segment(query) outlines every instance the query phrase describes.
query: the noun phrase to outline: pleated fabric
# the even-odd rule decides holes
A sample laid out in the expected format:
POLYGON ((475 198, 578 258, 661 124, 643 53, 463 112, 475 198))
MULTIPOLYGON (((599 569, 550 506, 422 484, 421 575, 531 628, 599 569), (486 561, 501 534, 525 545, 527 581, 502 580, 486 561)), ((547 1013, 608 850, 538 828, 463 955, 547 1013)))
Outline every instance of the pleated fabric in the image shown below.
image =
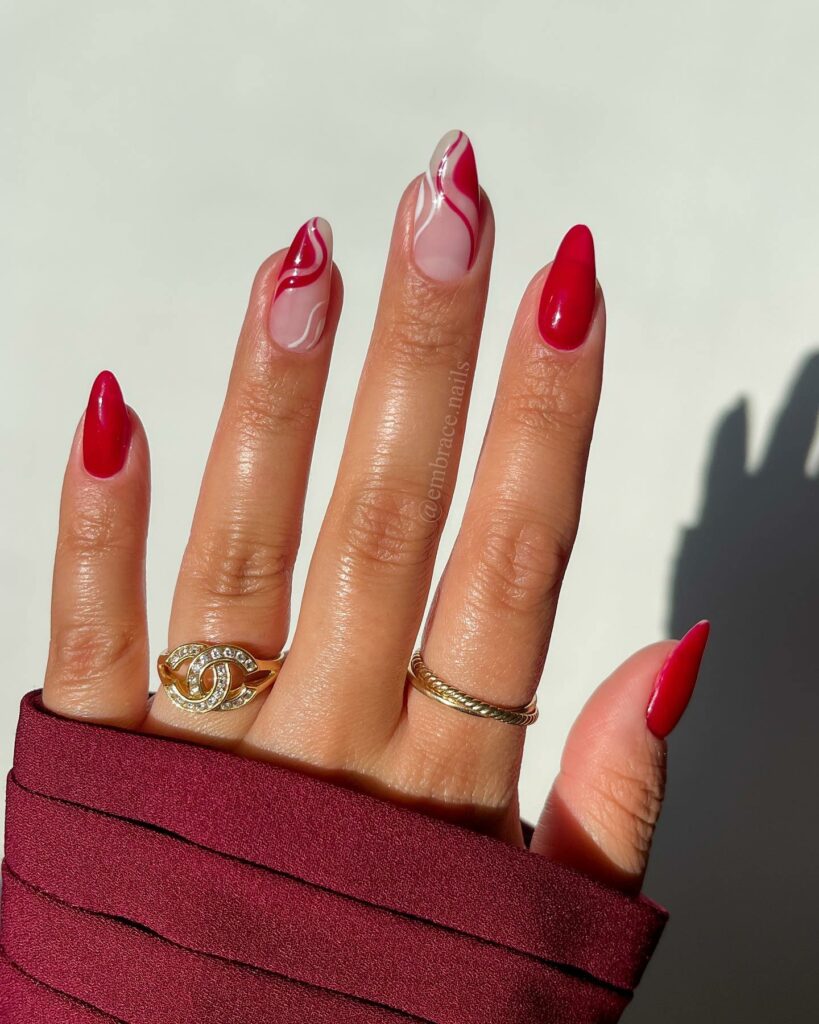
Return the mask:
POLYGON ((367 1024, 414 1021, 441 1024, 607 1024, 619 1020, 657 943, 668 915, 647 898, 626 896, 530 852, 400 805, 285 766, 256 761, 191 743, 60 718, 44 709, 37 690, 22 701, 13 768, 9 776, 0 933, 0 1023, 57 1024, 110 1021, 138 1024, 306 1024, 367 1024))

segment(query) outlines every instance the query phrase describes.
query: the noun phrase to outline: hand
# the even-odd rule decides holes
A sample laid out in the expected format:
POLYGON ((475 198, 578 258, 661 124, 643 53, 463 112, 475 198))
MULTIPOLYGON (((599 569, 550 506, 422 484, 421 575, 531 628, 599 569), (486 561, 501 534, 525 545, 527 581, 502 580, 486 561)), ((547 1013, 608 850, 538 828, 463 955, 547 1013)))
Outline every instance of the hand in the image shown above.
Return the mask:
MULTIPOLYGON (((524 729, 456 712, 406 684, 406 672, 427 600, 435 556, 455 483, 489 280, 493 241, 492 207, 478 186, 472 147, 461 132, 441 140, 426 175, 411 182, 399 204, 376 321, 332 498, 312 557, 300 615, 286 662, 273 688, 241 709, 194 716, 174 707, 163 688, 148 702, 149 666, 143 569, 149 498, 148 448, 142 426, 108 372, 98 377, 72 449, 64 483, 53 593, 53 629, 43 700, 54 712, 231 748, 248 756, 286 761, 523 845, 517 794, 524 729)), ((567 234, 552 265, 537 272, 524 293, 510 336, 491 418, 460 531, 423 631, 423 658, 435 674, 469 694, 505 706, 525 705, 536 691, 546 657, 560 586, 575 536, 587 458, 601 382, 606 317, 589 230, 579 225, 567 234)), ((175 592, 169 628, 169 646, 201 639, 241 644, 262 657, 273 657, 286 645, 291 585, 313 443, 343 296, 328 223, 315 218, 301 228, 289 250, 268 258, 257 273, 175 592)), ((630 657, 593 695, 572 730, 557 779, 531 843, 531 849, 631 891, 639 888, 662 798, 666 741, 691 692, 708 627, 701 623, 680 644, 660 642, 630 657)))

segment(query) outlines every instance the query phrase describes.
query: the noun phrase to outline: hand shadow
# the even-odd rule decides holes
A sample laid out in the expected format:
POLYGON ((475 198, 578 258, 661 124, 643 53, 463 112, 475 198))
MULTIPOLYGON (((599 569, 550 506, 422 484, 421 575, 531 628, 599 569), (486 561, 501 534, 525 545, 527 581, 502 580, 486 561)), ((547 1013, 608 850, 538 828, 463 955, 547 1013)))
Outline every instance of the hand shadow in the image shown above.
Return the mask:
POLYGON ((630 1024, 803 1024, 817 1019, 816 962, 819 946, 819 828, 817 798, 819 719, 819 480, 806 474, 805 464, 816 430, 819 401, 819 352, 805 360, 775 426, 760 470, 750 473, 746 467, 747 414, 744 400, 727 413, 715 432, 700 523, 683 533, 676 563, 670 613, 671 635, 680 636, 697 618, 710 617, 713 628, 695 698, 670 743, 668 793, 645 891, 671 909, 671 922, 626 1018, 630 1024))

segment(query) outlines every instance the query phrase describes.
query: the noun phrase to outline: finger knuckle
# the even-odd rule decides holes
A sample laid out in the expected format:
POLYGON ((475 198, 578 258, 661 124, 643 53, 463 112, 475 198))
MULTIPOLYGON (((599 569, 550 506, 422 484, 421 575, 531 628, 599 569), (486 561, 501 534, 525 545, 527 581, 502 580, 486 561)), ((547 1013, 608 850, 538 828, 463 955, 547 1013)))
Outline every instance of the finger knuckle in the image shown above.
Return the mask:
POLYGON ((556 443, 574 447, 587 441, 591 429, 592 413, 590 401, 566 377, 542 372, 528 375, 505 394, 502 403, 502 412, 519 434, 537 441, 547 438, 556 443))
POLYGON ((570 555, 573 539, 528 513, 516 508, 496 509, 484 516, 482 526, 475 531, 471 560, 474 575, 473 598, 483 607, 493 611, 530 614, 538 612, 557 595, 570 555))
POLYGON ((403 309, 394 313, 382 336, 382 342, 389 348, 391 363, 398 371, 410 372, 429 369, 438 366, 450 366, 464 350, 467 343, 465 328, 456 312, 456 300, 451 297, 444 298, 435 295, 424 285, 417 285, 415 294, 403 309))
POLYGON ((272 381, 247 380, 238 389, 234 415, 238 434, 242 440, 253 442, 260 440, 267 441, 284 436, 311 435, 315 429, 320 410, 321 399, 312 389, 298 386, 285 378, 272 381))
POLYGON ((185 559, 185 571, 189 581, 209 597, 218 601, 236 600, 258 597, 273 603, 279 598, 284 599, 288 597, 297 540, 286 538, 275 539, 252 536, 246 528, 234 526, 216 530, 190 547, 185 559))
POLYGON ((462 722, 453 723, 445 707, 418 694, 417 699, 412 692, 409 704, 413 709, 413 730, 416 740, 411 761, 406 768, 404 783, 417 792, 424 792, 441 804, 450 806, 463 824, 469 823, 481 831, 493 832, 492 823, 498 821, 514 803, 518 786, 517 773, 503 771, 485 772, 487 753, 485 745, 476 738, 472 730, 464 730, 462 722))
POLYGON ((144 652, 144 633, 137 627, 113 626, 90 614, 85 614, 81 620, 65 624, 53 632, 50 645, 49 674, 71 689, 75 693, 93 689, 101 677, 130 671, 136 657, 144 652))
POLYGON ((608 846, 626 851, 643 859, 648 852, 663 802, 665 779, 664 765, 661 753, 653 753, 646 749, 645 753, 622 764, 599 766, 587 784, 592 792, 587 802, 588 812, 602 834, 609 838, 608 846))
POLYGON ((57 546, 59 555, 65 555, 77 567, 87 566, 118 552, 130 550, 138 541, 138 534, 129 516, 121 515, 122 509, 115 507, 112 503, 97 496, 74 508, 71 515, 62 520, 57 546))
POLYGON ((393 569, 409 568, 425 564, 434 554, 438 530, 437 523, 428 521, 419 511, 419 498, 409 489, 382 481, 368 481, 355 488, 343 505, 340 516, 339 533, 346 558, 368 573, 393 569))

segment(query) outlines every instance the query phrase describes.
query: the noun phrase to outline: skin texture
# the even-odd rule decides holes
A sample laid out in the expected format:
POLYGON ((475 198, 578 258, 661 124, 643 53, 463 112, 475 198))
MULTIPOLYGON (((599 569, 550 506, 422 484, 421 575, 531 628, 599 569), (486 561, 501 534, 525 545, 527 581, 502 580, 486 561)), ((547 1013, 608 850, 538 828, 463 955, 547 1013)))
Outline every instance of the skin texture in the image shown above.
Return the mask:
MULTIPOLYGON (((435 281, 416 265, 412 248, 420 178, 416 178, 399 202, 372 339, 360 382, 336 484, 312 558, 301 610, 286 662, 273 689, 240 711, 195 716, 179 711, 161 690, 148 706, 149 667, 145 619, 144 561, 149 495, 148 450, 134 411, 130 443, 122 470, 103 480, 84 468, 80 424, 65 476, 54 582, 52 643, 45 683, 45 702, 55 712, 226 746, 248 756, 280 760, 410 804, 520 844, 518 780, 525 730, 455 712, 405 685, 406 666, 422 625, 424 657, 435 673, 477 697, 503 704, 524 704, 534 695, 546 657, 560 587, 577 528, 586 463, 601 385, 606 312, 599 285, 585 315, 592 318, 582 340, 563 350, 547 344, 538 329, 538 310, 551 268, 538 270, 524 293, 510 336, 495 402, 464 518, 426 624, 422 623, 438 544, 455 484, 489 281, 495 223, 488 197, 482 193, 474 259, 458 280, 435 281)), ((271 303, 286 249, 268 258, 256 275, 174 598, 168 644, 199 639, 233 641, 267 658, 285 647, 289 633, 290 589, 314 438, 342 301, 341 277, 333 267, 325 328, 308 350, 287 350, 269 334, 271 303)), ((532 848, 628 890, 639 889, 663 793, 666 745, 646 728, 645 711, 658 673, 674 643, 648 647, 621 666, 593 695, 574 727, 532 848)))

